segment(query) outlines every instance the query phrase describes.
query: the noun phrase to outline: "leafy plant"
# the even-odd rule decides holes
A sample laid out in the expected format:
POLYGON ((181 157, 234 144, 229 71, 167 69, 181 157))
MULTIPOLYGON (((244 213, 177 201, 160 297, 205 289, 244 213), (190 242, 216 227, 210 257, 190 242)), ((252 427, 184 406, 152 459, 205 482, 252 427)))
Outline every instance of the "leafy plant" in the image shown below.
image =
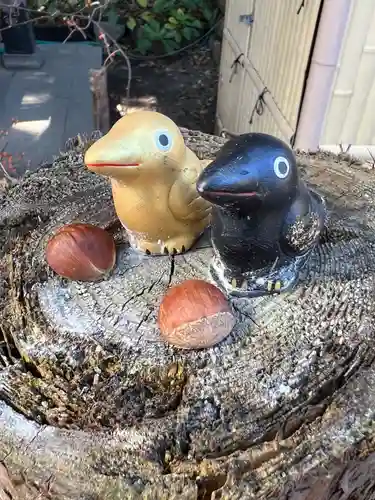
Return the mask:
POLYGON ((111 6, 105 10, 104 11, 101 20, 109 23, 112 25, 120 24, 120 18, 119 14, 113 5, 109 5, 111 6))
POLYGON ((139 9, 127 18, 127 27, 132 31, 137 30, 137 39, 136 44, 137 48, 143 55, 152 49, 155 43, 161 44, 165 52, 170 53, 191 42, 200 37, 215 22, 217 15, 217 10, 213 5, 212 0, 181 0, 177 2, 176 0, 156 0, 152 2, 149 0, 136 0, 139 9))
MULTIPOLYGON (((125 24, 133 32, 137 50, 142 54, 162 48, 164 52, 170 53, 193 42, 200 37, 215 23, 219 11, 215 5, 215 0, 83 0, 30 0, 30 4, 36 11, 32 17, 37 18, 51 14, 51 19, 55 24, 66 22, 64 14, 72 15, 76 12, 80 12, 80 16, 92 15, 95 21, 107 22, 114 27, 125 24)), ((85 26, 87 21, 78 17, 74 20, 78 25, 85 26)))

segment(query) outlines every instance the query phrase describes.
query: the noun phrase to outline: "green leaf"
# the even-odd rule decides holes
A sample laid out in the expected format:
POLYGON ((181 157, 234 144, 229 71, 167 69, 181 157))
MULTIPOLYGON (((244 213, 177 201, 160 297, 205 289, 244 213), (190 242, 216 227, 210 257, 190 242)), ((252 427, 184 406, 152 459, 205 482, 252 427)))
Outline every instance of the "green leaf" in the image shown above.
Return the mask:
POLYGON ((168 18, 168 22, 173 25, 177 25, 178 23, 178 21, 172 16, 168 18))
POLYGON ((148 23, 149 27, 155 32, 160 32, 161 28, 161 26, 159 22, 154 19, 150 19, 148 23))
POLYGON ((137 0, 138 5, 143 8, 147 8, 148 4, 148 0, 137 0))
POLYGON ((165 26, 168 30, 173 30, 173 32, 176 28, 176 26, 169 23, 166 23, 165 26))
POLYGON ((195 16, 194 16, 190 14, 185 14, 184 19, 184 23, 187 24, 187 25, 192 23, 196 19, 195 16))
POLYGON ((145 38, 139 38, 137 41, 136 45, 139 52, 140 52, 143 54, 147 53, 151 48, 152 47, 152 43, 149 39, 145 38))
POLYGON ((190 41, 192 39, 193 33, 193 29, 192 29, 188 27, 184 27, 182 31, 184 38, 190 41))
POLYGON ((166 10, 165 7, 165 1, 163 0, 156 0, 153 7, 153 11, 158 14, 162 13, 166 10))
POLYGON ((143 12, 140 16, 141 19, 147 22, 148 22, 155 17, 153 15, 150 11, 145 11, 147 12, 143 12))
POLYGON ((112 8, 108 10, 106 14, 108 22, 109 23, 113 26, 115 26, 117 23, 119 17, 117 13, 114 9, 113 10, 112 8))
POLYGON ((182 21, 185 19, 185 15, 184 11, 180 8, 178 10, 177 8, 176 15, 175 13, 177 20, 182 21))
POLYGON ((178 47, 178 46, 174 40, 173 40, 166 39, 162 40, 162 43, 167 54, 168 53, 175 51, 178 47))
POLYGON ((189 27, 185 27, 183 31, 183 34, 186 39, 191 41, 196 39, 199 37, 200 33, 196 28, 189 27))
POLYGON ((132 31, 133 31, 137 24, 136 19, 135 21, 134 17, 130 16, 126 23, 126 26, 132 31))
POLYGON ((146 23, 143 27, 143 32, 147 39, 152 40, 154 40, 158 38, 158 32, 156 32, 147 24, 146 23))
POLYGON ((202 27, 202 23, 197 19, 196 19, 191 22, 191 26, 195 27, 199 29, 203 28, 202 27))
POLYGON ((182 36, 180 32, 176 31, 175 30, 174 36, 175 34, 174 38, 177 43, 180 44, 182 40, 182 36))
POLYGON ((214 11, 207 7, 203 7, 202 12, 204 18, 208 21, 210 21, 213 17, 214 11))

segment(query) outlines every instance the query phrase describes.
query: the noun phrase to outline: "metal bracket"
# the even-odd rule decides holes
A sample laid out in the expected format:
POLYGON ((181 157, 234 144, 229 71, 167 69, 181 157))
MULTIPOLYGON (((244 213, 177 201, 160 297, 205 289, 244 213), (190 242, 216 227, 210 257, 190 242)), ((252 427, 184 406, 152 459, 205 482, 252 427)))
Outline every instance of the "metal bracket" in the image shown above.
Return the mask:
POLYGON ((254 18, 253 14, 244 14, 239 16, 239 22, 245 23, 245 24, 249 25, 253 24, 254 20, 254 18))

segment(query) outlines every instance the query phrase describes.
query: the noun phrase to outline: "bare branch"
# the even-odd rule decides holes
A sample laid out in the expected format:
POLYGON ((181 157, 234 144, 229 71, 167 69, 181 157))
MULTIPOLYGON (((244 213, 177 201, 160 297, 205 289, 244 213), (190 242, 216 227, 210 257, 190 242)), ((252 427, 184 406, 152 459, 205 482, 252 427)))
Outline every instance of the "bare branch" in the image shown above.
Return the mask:
POLYGON ((0 170, 3 172, 4 176, 8 182, 12 185, 17 184, 18 182, 18 180, 9 175, 6 169, 1 161, 0 162, 0 170))
MULTIPOLYGON (((130 90, 132 78, 132 69, 129 57, 119 43, 104 29, 100 22, 104 10, 110 5, 111 1, 107 0, 106 2, 93 8, 91 13, 88 15, 84 13, 86 6, 73 13, 57 11, 48 15, 38 16, 38 20, 45 19, 53 19, 57 17, 61 17, 66 25, 72 30, 63 42, 64 44, 72 37, 75 32, 79 31, 86 40, 87 38, 85 31, 92 23, 97 27, 102 41, 107 53, 107 57, 102 67, 102 71, 108 68, 109 64, 115 61, 114 55, 119 55, 124 59, 128 70, 128 77, 126 89, 126 99, 130 99, 130 90), (79 21, 86 21, 84 26, 79 26, 79 21)), ((21 6, 15 8, 26 11, 31 14, 40 14, 40 10, 36 10, 21 6)), ((34 18, 17 24, 22 25, 35 22, 34 18)), ((0 8, 12 8, 8 4, 0 2, 0 8)), ((12 28, 13 24, 0 29, 0 32, 12 28)))

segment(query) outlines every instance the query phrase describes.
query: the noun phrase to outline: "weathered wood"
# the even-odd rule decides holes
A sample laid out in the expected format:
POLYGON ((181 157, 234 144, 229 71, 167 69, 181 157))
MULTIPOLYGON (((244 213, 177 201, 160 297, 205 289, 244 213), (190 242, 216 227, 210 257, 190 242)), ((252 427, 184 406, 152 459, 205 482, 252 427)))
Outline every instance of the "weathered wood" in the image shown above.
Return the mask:
POLYGON ((211 36, 209 40, 209 46, 211 50, 212 53, 212 57, 216 65, 218 66, 220 65, 221 57, 222 44, 220 40, 218 40, 215 36, 211 36))
MULTIPOLYGON (((161 342, 156 325, 157 307, 168 286, 191 277, 209 278, 207 270, 212 250, 204 246, 178 257, 146 257, 130 252, 115 216, 107 182, 83 169, 81 151, 71 151, 57 159, 52 167, 32 174, 0 197, 0 227, 2 290, 0 297, 0 361, 4 365, 0 375, 0 423, 1 457, 13 473, 26 469, 29 479, 43 485, 53 475, 49 485, 55 498, 81 498, 88 494, 106 498, 202 498, 273 498, 289 483, 319 467, 329 466, 333 457, 343 458, 347 449, 371 432, 375 394, 375 372, 373 368, 375 245, 373 240, 375 183, 372 174, 362 165, 328 155, 298 155, 304 176, 326 196, 331 210, 331 233, 325 245, 315 254, 300 287, 295 292, 275 298, 231 301, 238 320, 232 335, 215 348, 184 353, 161 342), (95 223, 112 231, 118 244, 118 264, 111 279, 94 284, 69 283, 54 276, 44 264, 44 244, 57 226, 73 220, 95 223), (352 270, 349 279, 346 270, 350 264, 352 270)), ((212 158, 224 140, 184 130, 187 143, 202 158, 212 158)))
POLYGON ((90 86, 93 102, 93 110, 95 129, 99 131, 103 134, 105 134, 109 131, 110 127, 109 98, 107 88, 107 71, 105 67, 103 67, 99 70, 91 69, 89 76, 90 86))

